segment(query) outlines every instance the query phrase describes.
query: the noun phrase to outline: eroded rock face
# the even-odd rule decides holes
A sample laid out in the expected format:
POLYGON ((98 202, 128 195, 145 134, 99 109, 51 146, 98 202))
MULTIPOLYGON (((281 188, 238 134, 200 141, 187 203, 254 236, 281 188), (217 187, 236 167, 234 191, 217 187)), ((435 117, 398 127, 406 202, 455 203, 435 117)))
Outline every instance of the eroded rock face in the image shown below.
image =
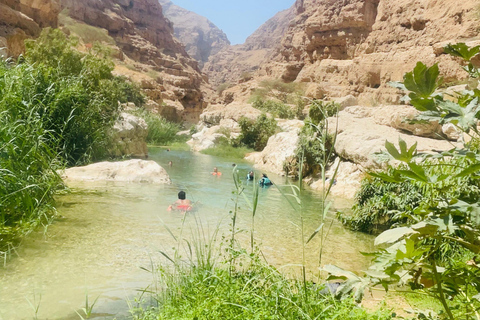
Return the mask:
POLYGON ((159 0, 164 14, 173 24, 175 36, 183 43, 188 54, 199 62, 199 67, 202 68, 204 64, 208 61, 209 57, 216 54, 223 48, 231 44, 225 33, 206 18, 195 13, 180 7, 167 0, 159 0))
POLYGON ((57 0, 0 0, 0 47, 5 48, 0 54, 7 56, 17 56, 24 52, 24 40, 28 38, 38 36, 42 28, 47 27, 56 27, 58 22, 58 14, 60 10, 60 6, 57 0))
MULTIPOLYGON (((339 113, 338 120, 338 130, 335 147, 335 152, 342 158, 359 165, 364 169, 375 169, 384 166, 374 154, 385 149, 385 140, 398 145, 399 138, 405 140, 408 146, 418 143, 417 148, 418 152, 428 152, 445 151, 452 148, 452 144, 448 141, 416 136, 404 133, 386 123, 377 120, 382 117, 378 114, 386 114, 390 113, 392 109, 388 107, 384 109, 381 107, 374 108, 357 106, 355 107, 348 107, 339 113), (375 112, 376 116, 371 116, 371 111, 375 112)), ((330 123, 329 128, 333 131, 336 127, 337 118, 329 118, 330 123)))
MULTIPOLYGON (((388 0, 297 0, 295 16, 284 35, 280 47, 271 59, 257 71, 254 78, 265 77, 280 78, 287 82, 292 81, 317 84, 320 90, 312 91, 313 95, 329 99, 351 95, 355 96, 361 105, 398 104, 401 96, 397 90, 388 85, 388 81, 401 81, 405 73, 413 69, 418 60, 430 65, 437 62, 446 81, 465 78, 466 74, 454 59, 444 53, 442 47, 449 43, 468 42, 478 36, 479 17, 477 13, 478 1, 434 0, 425 1, 411 0, 392 1, 388 0)), ((235 100, 245 94, 237 90, 231 99, 235 100)))
POLYGON ((112 130, 112 145, 110 150, 110 154, 115 157, 130 156, 128 157, 147 158, 148 156, 148 151, 146 141, 148 133, 148 127, 144 119, 135 116, 127 113, 121 113, 112 130))
POLYGON ((271 59, 275 51, 280 45, 283 36, 288 27, 290 21, 294 16, 295 11, 293 7, 291 9, 285 10, 280 12, 264 24, 250 36, 246 40, 244 44, 225 47, 224 49, 211 57, 202 70, 208 75, 211 84, 216 87, 223 83, 227 83, 234 84, 239 81, 245 81, 252 77, 255 71, 259 69, 261 65, 265 63, 271 59))
MULTIPOLYGON (((127 58, 138 64, 139 74, 144 66, 152 69, 157 74, 152 78, 147 76, 135 75, 142 79, 133 79, 139 82, 149 98, 159 105, 158 112, 173 121, 198 121, 198 117, 205 106, 203 87, 207 85, 205 79, 201 74, 196 61, 190 58, 181 43, 173 37, 173 24, 165 18, 158 0, 126 0, 122 1, 106 0, 61 0, 62 8, 67 9, 70 17, 84 23, 97 27, 106 29, 110 35, 127 58)), ((115 72, 129 76, 133 73, 126 68, 117 68, 115 72)))
POLYGON ((89 182, 98 182, 102 181, 107 182, 149 183, 152 184, 170 184, 171 181, 165 169, 164 169, 154 161, 149 161, 134 159, 134 160, 115 162, 102 162, 80 167, 75 167, 66 169, 62 176, 67 185, 72 182, 78 181, 89 182))

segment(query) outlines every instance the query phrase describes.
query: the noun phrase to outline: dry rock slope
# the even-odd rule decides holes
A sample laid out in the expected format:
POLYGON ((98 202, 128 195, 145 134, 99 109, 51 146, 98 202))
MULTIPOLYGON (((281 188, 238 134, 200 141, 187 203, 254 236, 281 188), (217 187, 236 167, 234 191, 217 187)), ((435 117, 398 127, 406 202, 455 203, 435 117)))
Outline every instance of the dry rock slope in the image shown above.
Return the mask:
POLYGON ((229 83, 233 84, 239 81, 247 80, 263 64, 269 61, 275 52, 275 49, 279 49, 282 37, 287 29, 290 21, 294 16, 295 11, 293 7, 280 12, 270 19, 245 40, 244 44, 225 47, 224 49, 211 57, 202 70, 208 75, 211 84, 217 86, 223 83, 229 83))
POLYGON ((162 6, 165 17, 169 19, 173 24, 175 36, 184 44, 187 52, 190 56, 198 61, 201 69, 206 61, 207 62, 210 56, 215 54, 225 47, 231 45, 225 33, 206 18, 176 5, 168 0, 158 0, 162 6))
POLYGON ((197 122, 198 117, 205 106, 204 93, 207 84, 199 69, 196 61, 189 57, 183 45, 173 37, 173 24, 164 17, 161 6, 157 0, 85 0, 81 1, 71 0, 61 0, 61 4, 70 17, 81 23, 107 30, 109 36, 111 36, 122 53, 119 57, 130 68, 117 68, 117 72, 127 75, 142 83, 143 88, 152 101, 151 106, 171 120, 197 122), (146 76, 147 71, 150 71, 150 76, 146 76))
MULTIPOLYGON (((281 40, 281 44, 270 61, 257 72, 254 78, 265 77, 280 78, 287 82, 299 82, 307 84, 307 92, 313 93, 310 98, 326 97, 328 99, 350 95, 357 97, 358 103, 372 105, 383 103, 398 103, 400 95, 397 90, 389 86, 387 82, 402 80, 404 73, 412 70, 418 60, 428 64, 438 63, 447 83, 460 79, 466 75, 454 60, 443 52, 443 46, 449 43, 470 42, 477 39, 480 30, 479 17, 480 1, 432 0, 401 0, 397 1, 381 0, 297 0, 294 6, 294 17, 281 40)), ((238 87, 232 101, 249 91, 238 87)), ((236 78, 233 73, 229 78, 236 78)), ((252 86, 247 83, 243 87, 252 86)))

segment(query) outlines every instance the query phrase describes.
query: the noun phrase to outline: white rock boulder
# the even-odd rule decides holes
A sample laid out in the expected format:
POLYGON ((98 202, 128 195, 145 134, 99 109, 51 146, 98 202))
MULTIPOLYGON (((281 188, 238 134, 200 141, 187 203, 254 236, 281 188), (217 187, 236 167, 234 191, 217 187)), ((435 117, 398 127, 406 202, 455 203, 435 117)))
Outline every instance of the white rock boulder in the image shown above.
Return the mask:
POLYGON ((285 132, 281 132, 270 137, 266 146, 263 151, 249 154, 245 159, 254 163, 255 169, 263 170, 280 175, 285 175, 284 168, 284 163, 288 158, 293 157, 298 146, 299 139, 298 134, 299 130, 303 126, 303 122, 298 120, 288 120, 284 121, 279 121, 278 125, 285 130, 289 130, 285 132))
POLYGON ((111 136, 112 141, 109 152, 112 156, 116 157, 129 156, 141 158, 146 158, 148 155, 146 140, 148 133, 148 127, 144 119, 140 118, 128 113, 120 113, 120 115, 114 126, 111 136))
POLYGON ((99 182, 99 181, 122 182, 160 184, 170 184, 171 181, 165 169, 154 161, 149 161, 137 159, 118 162, 102 162, 80 167, 67 168, 62 175, 62 177, 67 184, 74 181, 99 182))

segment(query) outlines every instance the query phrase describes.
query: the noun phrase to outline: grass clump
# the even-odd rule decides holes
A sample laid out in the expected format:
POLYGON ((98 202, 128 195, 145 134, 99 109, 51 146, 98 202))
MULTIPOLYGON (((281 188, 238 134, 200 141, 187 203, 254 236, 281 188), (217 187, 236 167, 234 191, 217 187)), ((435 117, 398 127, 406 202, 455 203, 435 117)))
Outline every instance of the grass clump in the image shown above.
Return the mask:
POLYGON ((392 319, 388 311, 380 311, 370 314, 366 310, 359 307, 350 299, 336 301, 331 295, 323 296, 318 294, 319 288, 312 283, 308 283, 309 299, 305 299, 303 284, 298 281, 288 279, 274 268, 254 260, 248 266, 238 270, 231 271, 227 268, 217 267, 210 268, 196 267, 185 268, 175 271, 176 275, 171 271, 161 270, 161 277, 167 290, 154 296, 159 306, 137 311, 135 319, 151 320, 156 319, 294 319, 392 319))
POLYGON ((147 143, 155 145, 169 145, 175 142, 184 142, 184 138, 177 135, 181 128, 178 124, 168 121, 163 117, 157 114, 141 109, 133 113, 136 115, 144 119, 148 126, 148 130, 147 143))
POLYGON ((214 147, 202 150, 201 153, 204 154, 208 155, 234 159, 243 159, 247 153, 249 153, 253 151, 254 150, 244 147, 235 147, 231 145, 227 144, 218 144, 214 146, 214 147))
POLYGON ((71 32, 81 38, 84 43, 94 44, 96 41, 111 45, 115 45, 115 40, 109 36, 108 31, 104 29, 88 25, 84 23, 79 22, 68 16, 68 12, 64 10, 59 16, 59 23, 71 32))

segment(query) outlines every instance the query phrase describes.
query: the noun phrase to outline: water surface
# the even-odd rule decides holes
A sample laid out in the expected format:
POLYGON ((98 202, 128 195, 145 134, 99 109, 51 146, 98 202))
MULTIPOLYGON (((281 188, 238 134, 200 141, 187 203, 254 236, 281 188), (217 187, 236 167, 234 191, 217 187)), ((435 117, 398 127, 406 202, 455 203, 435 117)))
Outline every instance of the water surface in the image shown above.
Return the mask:
MULTIPOLYGON (((138 289, 147 287, 152 282, 152 275, 143 269, 151 269, 152 264, 166 263, 159 251, 172 252, 175 242, 168 229, 177 236, 182 229, 185 235, 200 224, 204 230, 212 231, 219 226, 222 234, 229 234, 231 212, 234 207, 233 197, 232 160, 225 159, 183 151, 169 151, 159 148, 151 148, 150 159, 155 160, 167 170, 173 183, 169 185, 126 184, 112 183, 77 184, 70 195, 60 196, 58 200, 60 217, 45 233, 38 231, 27 238, 18 250, 18 255, 11 260, 4 269, 0 269, 0 320, 31 319, 36 315, 41 319, 81 319, 75 312, 80 310, 85 304, 86 294, 91 302, 98 297, 94 310, 95 319, 122 319, 128 317, 128 305, 138 293, 138 289), (199 204, 198 209, 194 214, 183 215, 165 210, 175 200, 180 189, 185 190, 189 199, 199 204), (224 174, 218 177, 210 174, 215 165, 224 174)), ((255 221, 255 239, 268 262, 288 272, 295 272, 302 260, 302 252, 299 211, 295 211, 275 187, 260 188, 260 202, 255 221)), ((358 251, 372 251, 372 238, 346 230, 332 217, 328 218, 329 234, 324 246, 322 264, 332 263, 351 270, 362 270, 367 262, 358 251)), ((302 193, 302 202, 305 231, 308 236, 320 224, 319 209, 321 203, 318 195, 307 190, 302 193)), ((250 244, 248 232, 251 228, 251 213, 242 198, 240 205, 238 227, 246 231, 237 235, 243 247, 248 248, 250 244)), ((318 272, 319 237, 307 245, 306 252, 309 273, 314 277, 318 272)), ((251 165, 246 162, 235 160, 242 177, 251 169, 251 165)), ((279 185, 288 184, 287 179, 271 174, 270 178, 279 185)), ((251 196, 252 184, 246 183, 246 195, 251 196)))

